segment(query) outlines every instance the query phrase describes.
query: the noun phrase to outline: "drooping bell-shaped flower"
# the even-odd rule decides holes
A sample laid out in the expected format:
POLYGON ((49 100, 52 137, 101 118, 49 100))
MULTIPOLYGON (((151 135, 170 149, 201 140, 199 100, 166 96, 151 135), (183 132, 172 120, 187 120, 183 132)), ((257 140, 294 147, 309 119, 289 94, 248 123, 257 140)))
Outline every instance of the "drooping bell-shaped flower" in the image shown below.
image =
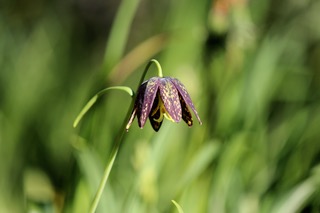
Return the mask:
POLYGON ((185 87, 178 79, 169 77, 152 77, 152 78, 142 83, 138 90, 133 110, 130 118, 126 128, 127 132, 130 127, 136 115, 137 116, 139 128, 143 128, 145 124, 148 117, 153 128, 157 132, 160 128, 164 117, 174 122, 180 122, 182 118, 186 122, 188 126, 192 126, 193 122, 189 107, 191 108, 198 120, 201 125, 202 123, 199 116, 185 87))

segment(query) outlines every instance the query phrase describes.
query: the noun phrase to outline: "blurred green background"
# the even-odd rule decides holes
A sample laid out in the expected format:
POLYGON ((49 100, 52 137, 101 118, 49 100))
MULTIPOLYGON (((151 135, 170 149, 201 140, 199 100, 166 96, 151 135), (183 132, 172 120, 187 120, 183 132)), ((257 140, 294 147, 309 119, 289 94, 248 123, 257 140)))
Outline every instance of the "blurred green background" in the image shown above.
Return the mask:
MULTIPOLYGON (((151 58, 156 58, 161 63, 164 75, 178 78, 187 88, 203 122, 202 127, 195 121, 191 129, 184 122, 178 124, 165 120, 158 134, 154 132, 148 122, 143 130, 139 129, 136 120, 126 135, 98 208, 98 212, 178 212, 171 200, 180 204, 186 213, 203 212, 320 212, 320 2, 316 0, 260 0, 170 1, 124 0, 120 1, 102 0, 45 1, 41 0, 8 0, 1 3, 0 18, 0 212, 86 212, 96 191, 117 134, 129 108, 131 97, 118 91, 110 92, 86 115, 77 128, 71 127, 74 119, 88 100, 99 90, 109 86, 124 85, 136 88, 144 68, 151 58)), ((148 73, 147 78, 158 74, 153 65, 148 73)))

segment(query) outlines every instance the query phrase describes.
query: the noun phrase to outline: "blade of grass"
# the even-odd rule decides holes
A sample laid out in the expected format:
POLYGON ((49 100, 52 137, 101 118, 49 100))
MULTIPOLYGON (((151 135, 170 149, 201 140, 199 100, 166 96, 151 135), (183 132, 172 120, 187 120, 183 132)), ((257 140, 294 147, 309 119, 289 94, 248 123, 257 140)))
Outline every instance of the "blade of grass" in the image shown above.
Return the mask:
POLYGON ((175 200, 171 200, 172 202, 176 207, 179 213, 184 213, 183 209, 182 208, 175 200))
POLYGON ((278 213, 293 212, 300 212, 298 211, 302 209, 304 203, 315 193, 319 190, 320 184, 320 166, 318 165, 313 175, 304 181, 299 184, 286 195, 278 202, 273 211, 274 212, 278 213))
POLYGON ((127 92, 131 97, 133 96, 133 92, 131 88, 124 86, 116 86, 112 87, 109 87, 100 91, 90 99, 80 112, 76 118, 73 124, 73 127, 76 127, 79 123, 80 121, 83 117, 92 107, 100 97, 110 90, 121 90, 127 92))
POLYGON ((106 47, 104 58, 103 71, 106 72, 110 71, 112 67, 116 65, 120 60, 123 54, 130 30, 130 26, 134 18, 134 15, 137 9, 140 0, 123 0, 120 5, 112 27, 106 47))
POLYGON ((113 68, 108 77, 109 80, 114 83, 121 84, 130 74, 147 60, 165 48, 168 44, 168 40, 169 35, 167 34, 158 34, 144 41, 137 46, 132 50, 113 68))

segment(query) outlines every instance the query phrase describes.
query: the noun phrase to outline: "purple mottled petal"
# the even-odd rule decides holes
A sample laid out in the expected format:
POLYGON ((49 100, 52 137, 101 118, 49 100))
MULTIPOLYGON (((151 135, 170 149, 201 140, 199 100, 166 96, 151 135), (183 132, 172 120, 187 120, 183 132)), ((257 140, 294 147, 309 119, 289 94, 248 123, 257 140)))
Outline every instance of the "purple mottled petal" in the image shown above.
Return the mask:
POLYGON ((144 95, 146 88, 147 82, 143 82, 138 89, 136 96, 136 97, 132 113, 131 114, 130 118, 126 126, 126 130, 128 131, 136 115, 137 115, 138 119, 139 118, 141 114, 141 108, 143 101, 144 95))
POLYGON ((180 122, 182 115, 181 104, 180 104, 178 92, 175 86, 175 84, 174 86, 169 78, 161 78, 161 83, 159 86, 160 95, 166 110, 169 115, 173 120, 175 122, 180 122))
POLYGON ((139 126, 141 129, 145 124, 150 112, 159 87, 159 78, 157 77, 153 77, 147 81, 147 83, 144 95, 143 102, 140 109, 141 109, 141 111, 138 115, 137 113, 139 126))
POLYGON ((181 102, 182 114, 182 119, 186 122, 189 127, 191 127, 193 125, 193 121, 192 116, 188 107, 181 95, 179 93, 180 104, 181 102))
POLYGON ((170 78, 170 80, 175 86, 179 93, 180 94, 187 105, 190 106, 197 118, 200 124, 202 124, 201 120, 194 106, 189 94, 188 93, 185 87, 178 79, 174 78, 170 78))
MULTIPOLYGON (((137 118, 139 119, 141 115, 141 111, 144 99, 144 95, 146 90, 147 82, 144 82, 139 88, 137 94, 137 96, 135 102, 135 107, 133 108, 137 108, 137 118)), ((139 120, 138 121, 139 123, 139 120)))
POLYGON ((129 129, 136 115, 137 108, 133 108, 133 110, 131 114, 130 118, 126 126, 126 131, 128 132, 129 129))

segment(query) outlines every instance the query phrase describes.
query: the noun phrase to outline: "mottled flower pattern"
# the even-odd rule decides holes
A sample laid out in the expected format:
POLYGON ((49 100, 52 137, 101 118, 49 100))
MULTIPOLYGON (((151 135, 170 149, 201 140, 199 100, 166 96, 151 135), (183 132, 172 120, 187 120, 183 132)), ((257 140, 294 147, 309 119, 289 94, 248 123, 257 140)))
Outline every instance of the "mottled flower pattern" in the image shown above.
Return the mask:
POLYGON ((126 128, 127 132, 130 127, 136 115, 137 116, 139 128, 143 128, 145 124, 148 117, 153 128, 157 132, 160 128, 164 117, 174 122, 180 122, 182 118, 186 122, 188 126, 192 126, 193 122, 189 107, 191 108, 198 120, 201 125, 202 123, 195 108, 189 95, 184 86, 178 79, 169 77, 153 77, 143 83, 138 89, 133 110, 130 118, 126 128))

